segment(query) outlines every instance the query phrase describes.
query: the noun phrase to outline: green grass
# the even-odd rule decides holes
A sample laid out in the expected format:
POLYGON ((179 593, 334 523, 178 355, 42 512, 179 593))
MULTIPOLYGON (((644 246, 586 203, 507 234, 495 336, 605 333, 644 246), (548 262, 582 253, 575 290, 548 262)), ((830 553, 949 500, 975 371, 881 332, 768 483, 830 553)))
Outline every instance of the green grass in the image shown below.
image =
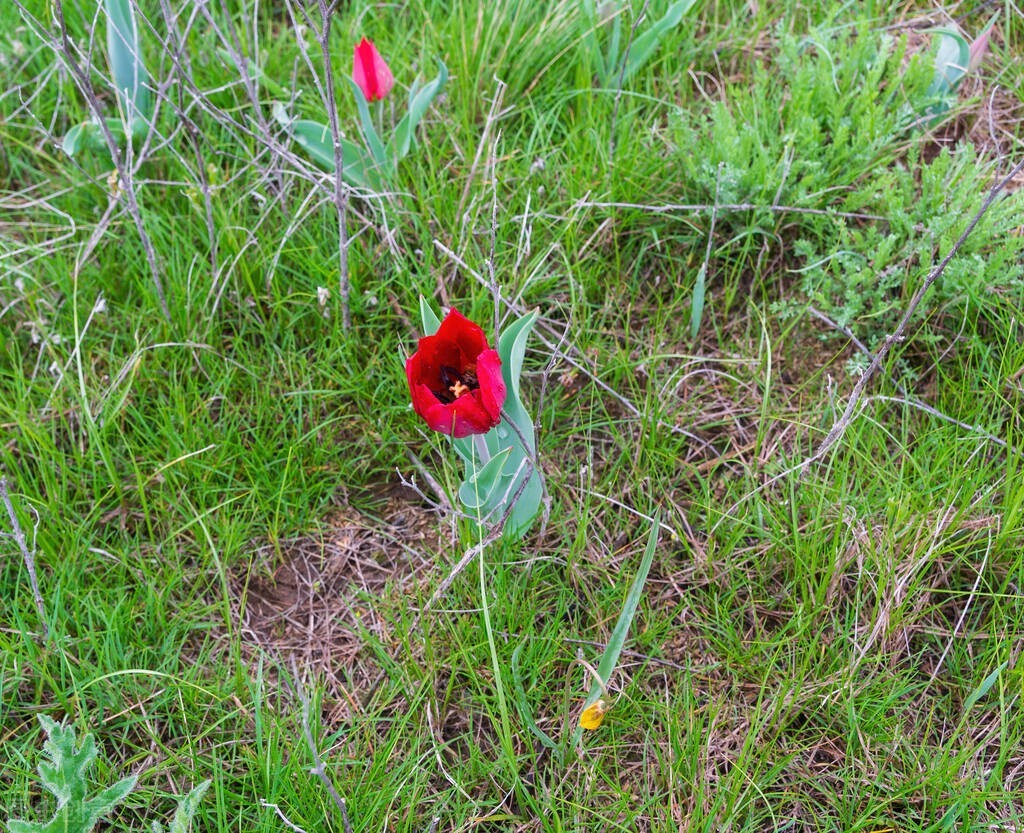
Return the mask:
MULTIPOLYGON (((348 216, 353 329, 341 328, 337 215, 321 175, 273 124, 270 103, 291 98, 302 117, 326 120, 312 76, 324 68, 311 34, 308 67, 285 4, 233 0, 190 25, 180 67, 160 45, 168 29, 155 3, 142 36, 152 77, 173 80, 135 180, 142 222, 158 263, 171 317, 164 320, 137 225, 107 184, 112 162, 103 152, 66 157, 58 140, 90 111, 49 45, 15 6, 0 4, 0 466, 36 561, 50 638, 46 641, 15 539, 0 537, 0 818, 47 819, 54 806, 39 784, 40 712, 98 738, 97 788, 138 773, 139 783, 112 820, 115 829, 140 829, 173 813, 172 797, 211 777, 195 829, 278 830, 343 830, 339 809, 317 776, 307 729, 357 831, 497 830, 876 831, 1018 830, 1023 822, 1019 645, 1024 626, 1024 367, 1021 196, 1012 188, 994 204, 929 294, 832 455, 800 470, 841 412, 866 358, 848 336, 875 350, 1001 175, 1020 159, 1023 25, 1015 5, 962 4, 949 11, 971 36, 998 14, 991 50, 942 124, 913 127, 931 76, 920 21, 949 25, 931 5, 703 1, 623 90, 598 88, 575 2, 342 4, 331 37, 342 129, 355 135, 355 109, 345 76, 356 39, 374 38, 403 88, 444 60, 452 78, 428 115, 389 195, 352 196, 348 216), (485 325, 539 308, 523 391, 537 417, 541 460, 553 500, 550 522, 514 547, 490 547, 427 612, 421 610, 478 533, 398 483, 410 479, 432 497, 409 451, 451 490, 459 468, 443 438, 429 435, 410 410, 401 365, 414 346, 419 295, 452 304, 485 325), (647 587, 609 693, 614 705, 600 729, 571 742, 598 661, 615 625, 659 509, 664 527, 647 587), (258 86, 259 114, 226 53, 230 29, 270 82, 258 86), (690 302, 703 263, 709 287, 697 339, 690 338, 690 302)), ((102 24, 95 32, 93 84, 109 109, 102 24)), ((67 6, 68 27, 81 46, 92 14, 67 6)), ((49 11, 24 4, 49 27, 49 11)))

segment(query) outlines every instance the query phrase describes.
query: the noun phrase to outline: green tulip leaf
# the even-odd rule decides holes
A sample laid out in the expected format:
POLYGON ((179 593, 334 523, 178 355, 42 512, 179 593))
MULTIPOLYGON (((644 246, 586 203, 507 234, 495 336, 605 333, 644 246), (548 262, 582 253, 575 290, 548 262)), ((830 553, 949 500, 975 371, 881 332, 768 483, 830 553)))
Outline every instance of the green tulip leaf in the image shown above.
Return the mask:
POLYGON ((510 514, 506 528, 506 537, 516 539, 525 534, 540 510, 544 495, 543 477, 538 468, 525 462, 536 458, 536 442, 533 422, 521 400, 520 381, 527 341, 539 314, 536 310, 521 317, 502 332, 498 344, 498 351, 502 361, 502 371, 507 391, 502 422, 491 432, 502 445, 510 444, 518 451, 506 464, 506 474, 513 477, 512 495, 519 489, 525 471, 529 471, 529 479, 510 514), (510 421, 514 426, 504 424, 510 421))
POLYGON ((950 29, 939 29, 932 32, 939 41, 934 61, 934 76, 926 93, 930 96, 949 96, 953 94, 967 71, 970 61, 970 43, 959 33, 950 29))
POLYGON ((408 98, 407 108, 411 106, 422 86, 422 83, 418 75, 413 81, 409 89, 407 100, 408 98))
MULTIPOLYGON (((534 311, 522 317, 504 330, 499 338, 498 350, 502 363, 502 372, 507 391, 506 401, 503 409, 507 418, 513 422, 526 441, 524 449, 528 456, 535 454, 535 439, 533 423, 522 402, 520 391, 520 379, 525 353, 527 340, 538 317, 538 312, 534 311)), ((503 433, 508 432, 511 442, 522 445, 520 438, 512 429, 498 425, 499 438, 504 439, 503 433)))
MULTIPOLYGON (((660 513, 654 516, 645 551, 636 575, 628 593, 616 625, 608 642, 597 669, 599 680, 595 680, 585 702, 584 709, 597 701, 603 695, 608 682, 616 667, 638 607, 655 553, 660 527, 660 513)), ((577 727, 574 737, 574 743, 578 743, 582 733, 582 727, 577 727)))
POLYGON ((535 310, 520 318, 502 332, 498 344, 498 352, 502 362, 503 374, 509 393, 519 401, 520 393, 519 380, 525 355, 526 343, 538 316, 539 312, 535 310))
POLYGON ((691 310, 690 330, 691 338, 695 339, 698 333, 705 304, 706 292, 706 279, 707 263, 705 260, 701 265, 696 278, 692 299, 691 310))
POLYGON ((150 121, 152 114, 152 101, 149 87, 150 77, 143 62, 138 23, 136 19, 134 6, 131 0, 104 0, 107 19, 107 49, 112 79, 122 104, 124 116, 132 120, 141 119, 145 125, 150 121))
POLYGON ((507 448, 495 455, 481 468, 471 473, 459 488, 459 498, 468 509, 479 509, 492 503, 492 498, 501 498, 500 487, 508 485, 503 483, 503 472, 507 460, 511 454, 512 448, 507 448))
POLYGON ((383 168, 388 163, 388 157, 384 146, 373 124, 366 98, 362 90, 351 77, 347 78, 353 89, 360 118, 361 130, 368 149, 376 165, 383 168))
MULTIPOLYGON (((290 119, 282 103, 276 101, 273 106, 273 113, 276 121, 286 128, 297 144, 321 167, 331 172, 335 171, 335 158, 331 134, 328 126, 310 120, 290 119)), ((373 169, 361 147, 339 136, 342 152, 343 178, 354 186, 369 189, 374 187, 373 169)))
POLYGON ((389 154, 395 165, 408 154, 412 143, 415 129, 424 116, 433 101, 448 80, 448 71, 444 63, 439 61, 440 71, 436 78, 421 88, 416 82, 410 92, 408 111, 395 128, 389 147, 389 154))
POLYGON ((440 327, 441 320, 434 311, 432 305, 425 297, 421 295, 419 301, 422 329, 425 336, 434 335, 440 327))
MULTIPOLYGON (((95 151, 108 151, 106 140, 101 125, 94 121, 86 121, 78 124, 71 128, 62 140, 62 148, 70 157, 82 150, 95 151)), ((120 119, 109 118, 104 121, 116 141, 120 144, 125 138, 123 125, 120 119)))
MULTIPOLYGON (((65 135, 62 141, 62 148, 70 157, 82 150, 97 152, 109 151, 104 133, 99 122, 90 120, 74 126, 65 135)), ((125 142, 124 124, 120 118, 107 118, 103 120, 115 141, 119 146, 125 142)), ((139 139, 145 136, 149 128, 149 124, 141 119, 134 119, 131 126, 132 139, 139 139)))
MULTIPOLYGON (((526 485, 516 501, 507 520, 504 537, 509 540, 517 540, 526 534, 540 511, 545 494, 543 480, 538 471, 533 470, 526 485)), ((512 491, 513 495, 518 488, 518 481, 516 487, 512 491)))
POLYGON ((696 4, 696 0, 679 0, 666 11, 665 15, 635 39, 630 47, 628 59, 622 74, 622 83, 626 82, 649 61, 663 38, 669 31, 679 25, 684 17, 696 4))

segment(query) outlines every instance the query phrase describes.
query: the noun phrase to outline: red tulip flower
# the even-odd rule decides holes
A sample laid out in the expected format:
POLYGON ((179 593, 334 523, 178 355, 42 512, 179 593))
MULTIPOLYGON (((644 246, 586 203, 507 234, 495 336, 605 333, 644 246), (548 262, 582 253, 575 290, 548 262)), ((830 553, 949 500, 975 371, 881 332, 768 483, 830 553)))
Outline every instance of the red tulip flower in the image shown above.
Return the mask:
POLYGON ((364 37, 355 48, 353 66, 353 80, 361 90, 367 100, 371 102, 385 98, 394 85, 394 76, 372 41, 364 37))
POLYGON ((442 322, 436 334, 419 339, 418 348, 406 361, 406 372, 414 410, 432 430, 458 438, 485 433, 498 424, 506 395, 506 388, 501 371, 501 361, 496 350, 489 347, 485 334, 479 326, 452 309, 442 322))

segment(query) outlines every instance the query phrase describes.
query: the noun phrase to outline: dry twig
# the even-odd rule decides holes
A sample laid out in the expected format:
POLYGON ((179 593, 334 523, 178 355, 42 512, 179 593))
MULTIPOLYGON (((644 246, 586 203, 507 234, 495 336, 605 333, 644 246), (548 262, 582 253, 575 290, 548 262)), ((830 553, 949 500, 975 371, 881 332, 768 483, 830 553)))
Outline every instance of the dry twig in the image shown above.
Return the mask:
POLYGON ((22 554, 29 576, 31 587, 44 640, 49 639, 49 634, 44 605, 38 582, 33 551, 29 550, 11 500, 9 495, 6 478, 0 477, 0 497, 5 505, 10 519, 12 532, 10 533, 15 540, 22 554))
POLYGON ((616 126, 623 90, 623 86, 626 69, 629 62, 629 57, 638 27, 645 18, 648 10, 649 0, 645 0, 644 4, 639 13, 635 18, 631 27, 626 45, 618 78, 616 94, 614 99, 609 142, 609 152, 610 168, 614 169, 614 162, 616 147, 616 126))
POLYGON ((1024 167, 1024 160, 1020 160, 1004 178, 995 184, 960 236, 943 259, 925 279, 912 298, 894 331, 884 339, 882 345, 874 355, 869 366, 858 380, 851 393, 845 409, 813 454, 799 465, 799 469, 804 470, 811 464, 824 458, 841 438, 852 421, 867 385, 881 368, 893 345, 904 340, 907 327, 928 290, 943 273, 981 219, 1001 192, 1024 167))
POLYGON ((309 723, 310 702, 303 689, 299 675, 293 659, 292 671, 296 682, 292 692, 298 697, 302 704, 302 730, 310 752, 313 757, 315 766, 309 771, 318 777, 325 787, 336 805, 340 811, 345 833, 352 833, 352 827, 349 819, 346 800, 341 797, 327 773, 313 737, 309 723))
MULTIPOLYGON (((63 0, 55 0, 53 12, 59 31, 59 37, 50 41, 50 46, 67 67, 84 97, 101 131, 117 173, 120 191, 124 194, 128 211, 133 220, 143 247, 160 307, 165 319, 170 322, 171 318, 156 253, 144 223, 135 190, 134 169, 145 157, 144 150, 139 153, 134 166, 126 162, 119 146, 105 120, 104 112, 89 75, 75 57, 75 51, 66 25, 63 0)), ((42 37, 45 31, 40 22, 30 15, 19 0, 15 0, 24 19, 33 21, 42 37)), ((131 153, 130 138, 128 144, 131 153)))

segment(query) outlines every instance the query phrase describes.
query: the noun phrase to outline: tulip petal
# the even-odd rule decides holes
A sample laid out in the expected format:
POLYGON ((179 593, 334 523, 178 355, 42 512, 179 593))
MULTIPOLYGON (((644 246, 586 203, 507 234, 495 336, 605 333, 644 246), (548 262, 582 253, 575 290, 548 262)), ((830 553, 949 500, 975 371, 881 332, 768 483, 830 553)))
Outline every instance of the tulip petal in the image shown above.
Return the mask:
POLYGON ((387 96, 394 84, 394 76, 372 41, 364 37, 355 48, 354 53, 352 79, 363 93, 368 102, 382 99, 387 96))
POLYGON ((432 430, 458 438, 486 433, 500 422, 502 406, 506 396, 506 388, 501 371, 501 361, 496 350, 490 348, 485 335, 480 327, 452 309, 433 335, 420 338, 417 349, 406 361, 406 374, 414 410, 432 430), (465 385, 460 395, 449 401, 453 373, 458 374, 457 383, 465 385))
POLYGON ((500 358, 496 350, 488 349, 481 353, 477 359, 476 370, 478 379, 480 383, 480 398, 482 407, 491 417, 495 424, 500 420, 501 412, 506 396, 506 388, 502 375, 500 358))

